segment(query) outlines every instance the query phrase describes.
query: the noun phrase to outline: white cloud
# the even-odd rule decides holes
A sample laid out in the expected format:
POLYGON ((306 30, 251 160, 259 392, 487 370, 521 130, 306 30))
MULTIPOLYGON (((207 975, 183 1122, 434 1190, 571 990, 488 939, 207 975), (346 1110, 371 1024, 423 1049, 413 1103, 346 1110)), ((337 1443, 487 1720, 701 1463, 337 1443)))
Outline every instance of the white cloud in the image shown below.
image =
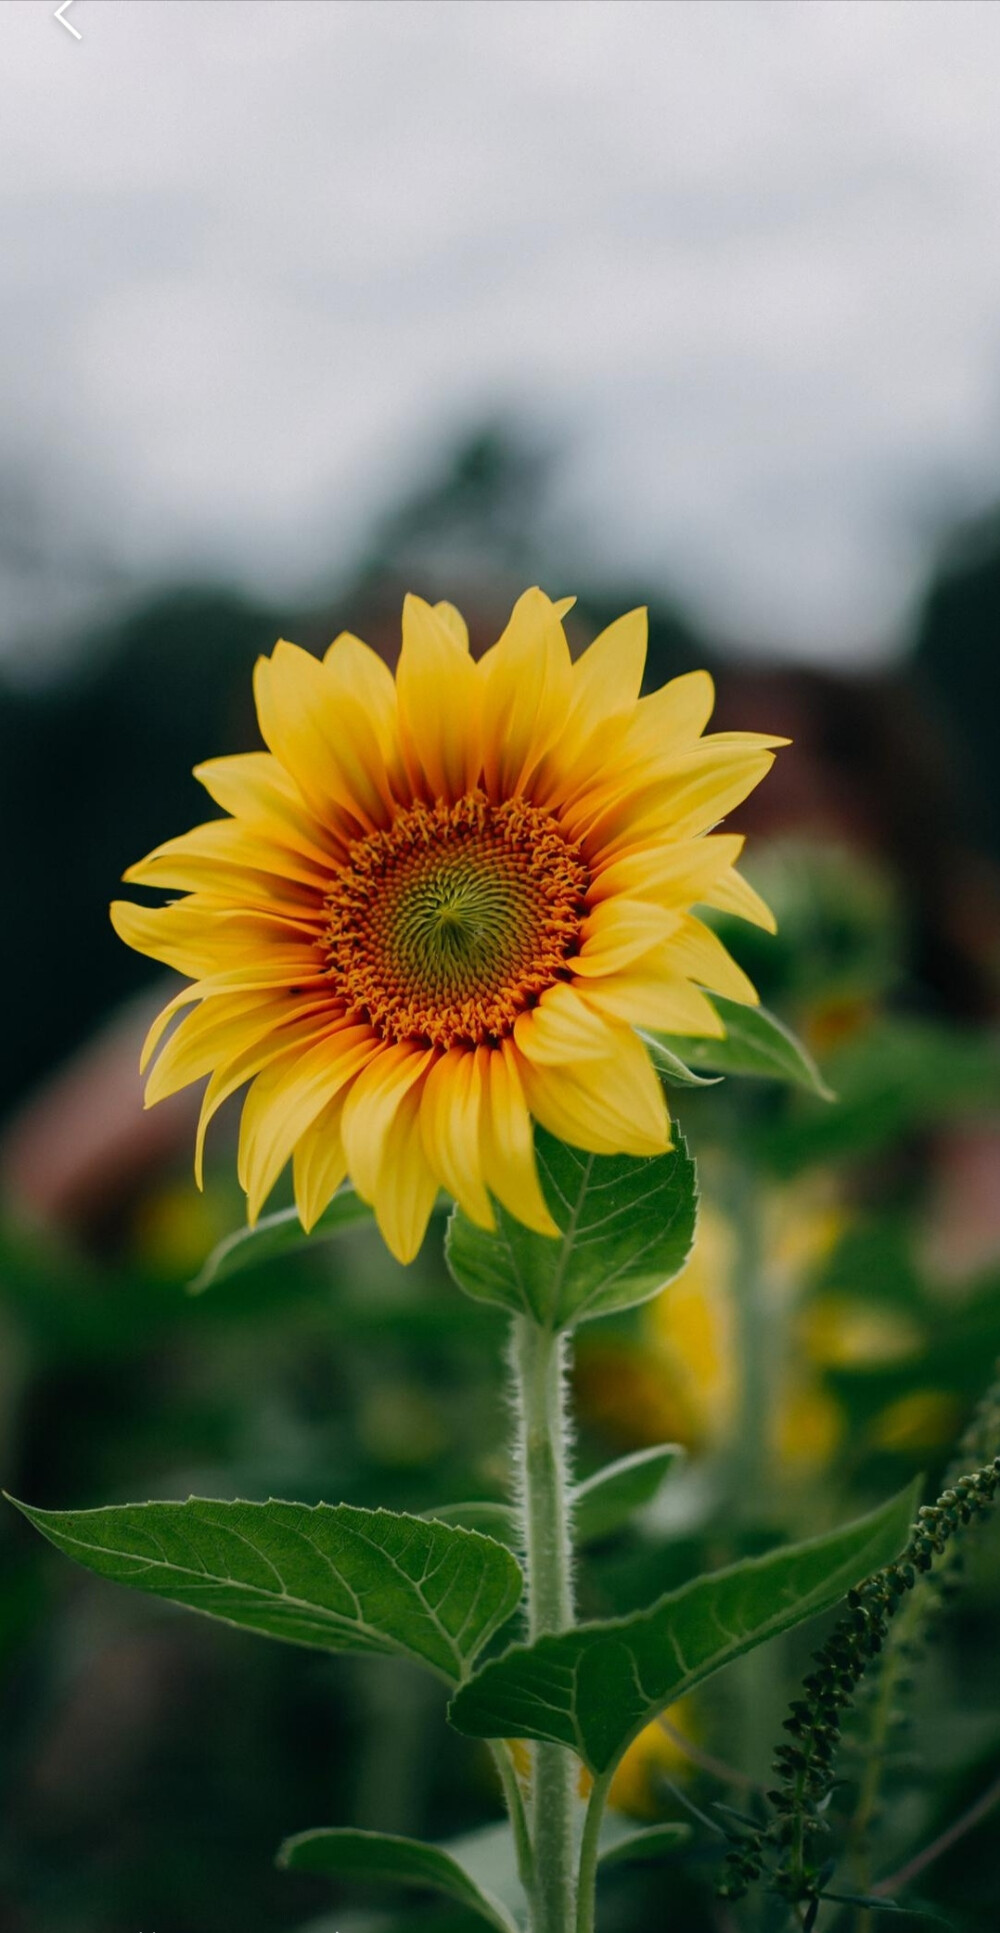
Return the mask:
POLYGON ((47 506, 95 533, 102 552, 135 572, 217 563, 274 590, 333 566, 425 434, 491 410, 498 397, 567 432, 572 459, 560 471, 560 522, 578 527, 580 554, 649 586, 674 585, 732 636, 819 655, 861 651, 892 634, 912 593, 922 527, 935 500, 974 505, 996 486, 1000 260, 995 240, 1000 167, 1000 11, 965 0, 722 0, 663 5, 608 0, 75 0, 76 44, 35 0, 0 7, 1 402, 13 457, 47 506))

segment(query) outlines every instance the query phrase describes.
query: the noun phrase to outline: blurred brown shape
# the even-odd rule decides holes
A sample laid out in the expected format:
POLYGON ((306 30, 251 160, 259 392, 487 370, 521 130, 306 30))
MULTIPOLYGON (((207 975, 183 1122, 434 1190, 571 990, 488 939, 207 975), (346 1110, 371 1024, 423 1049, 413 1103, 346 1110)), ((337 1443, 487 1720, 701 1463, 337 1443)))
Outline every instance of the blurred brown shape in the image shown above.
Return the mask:
POLYGON ((162 1001, 158 993, 128 1004, 82 1049, 44 1083, 8 1123, 0 1141, 0 1206, 15 1219, 53 1228, 90 1246, 104 1247, 150 1181, 191 1139, 201 1097, 191 1088, 147 1111, 143 1105, 138 1061, 144 1036, 162 1001))

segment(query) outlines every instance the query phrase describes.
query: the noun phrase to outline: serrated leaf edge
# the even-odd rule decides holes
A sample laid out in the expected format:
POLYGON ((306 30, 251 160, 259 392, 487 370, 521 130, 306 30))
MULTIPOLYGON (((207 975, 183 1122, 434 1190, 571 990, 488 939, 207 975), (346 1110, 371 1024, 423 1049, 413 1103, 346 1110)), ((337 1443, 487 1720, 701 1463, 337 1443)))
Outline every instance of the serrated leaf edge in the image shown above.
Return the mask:
MULTIPOLYGON (((325 1511, 355 1515, 361 1518, 384 1518, 397 1523, 408 1520, 423 1526, 434 1520, 391 1511, 381 1507, 371 1510, 345 1504, 333 1505, 322 1503, 307 1505, 276 1498, 257 1501, 242 1499, 212 1499, 192 1495, 182 1500, 152 1499, 137 1503, 99 1506, 78 1511, 44 1510, 30 1506, 1 1490, 0 1495, 15 1508, 58 1550, 70 1545, 107 1555, 114 1554, 127 1561, 133 1554, 126 1552, 111 1553, 106 1546, 90 1544, 67 1533, 51 1534, 47 1527, 48 1520, 65 1516, 80 1518, 102 1515, 109 1509, 122 1509, 134 1512, 170 1507, 182 1511, 187 1504, 224 1504, 265 1511, 271 1503, 310 1513, 325 1511)), ((496 1539, 460 1525, 442 1523, 439 1527, 456 1536, 498 1550, 515 1565, 520 1581, 519 1593, 498 1612, 483 1631, 475 1652, 468 1661, 469 1665, 516 1609, 523 1595, 524 1583, 523 1573, 514 1553, 496 1539)), ((422 1653, 364 1623, 360 1618, 340 1620, 379 1642, 372 1645, 373 1651, 403 1656, 435 1674, 452 1687, 463 1683, 467 1674, 460 1657, 456 1657, 457 1670, 449 1675, 422 1653)), ((237 1590, 252 1595, 256 1592, 265 1603, 270 1599, 279 1599, 307 1612, 320 1608, 310 1601, 285 1591, 267 1592, 241 1581, 214 1576, 213 1581, 224 1588, 228 1581, 237 1590)), ((457 1640, 440 1625, 433 1610, 428 1605, 428 1615, 448 1646, 455 1650, 457 1640)), ((210 1614, 215 1621, 242 1631, 254 1628, 214 1611, 210 1614)), ((180 1608, 198 1613, 198 1607, 170 1597, 164 1592, 164 1601, 179 1603, 180 1608)), ((398 1568, 392 1555, 382 1546, 375 1546, 379 1554, 398 1568)), ((155 1561, 136 1557, 135 1561, 147 1570, 155 1569, 155 1561)), ((419 1594, 419 1582, 406 1576, 406 1584, 419 1594)), ((285 1641, 280 1636, 265 1631, 254 1634, 285 1641)), ((128 1580, 108 1579, 103 1580, 128 1587, 128 1580)), ((182 1570, 183 1566, 164 1564, 165 1571, 182 1570)), ((95 1575, 103 1575, 79 1559, 95 1575)), ((355 1535, 363 1535, 356 1527, 351 1526, 355 1535)))

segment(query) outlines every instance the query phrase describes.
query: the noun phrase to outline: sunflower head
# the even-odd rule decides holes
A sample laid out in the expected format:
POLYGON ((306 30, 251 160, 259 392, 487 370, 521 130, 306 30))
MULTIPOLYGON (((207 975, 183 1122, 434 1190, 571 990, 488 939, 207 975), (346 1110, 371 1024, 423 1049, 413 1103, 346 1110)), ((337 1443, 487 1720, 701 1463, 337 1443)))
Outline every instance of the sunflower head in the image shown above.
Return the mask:
POLYGON ((643 611, 618 619, 573 663, 561 623, 569 607, 534 589, 522 595, 501 638, 477 663, 455 608, 407 597, 397 676, 359 639, 343 633, 321 661, 285 641, 257 665, 254 688, 265 751, 205 763, 195 773, 224 814, 157 848, 125 878, 182 895, 155 909, 117 901, 111 914, 120 937, 189 980, 156 1020, 146 1045, 147 1105, 207 1075, 196 1162, 208 1123, 225 1098, 245 1086, 238 1165, 253 1220, 290 1158, 302 1224, 311 1228, 346 1175, 374 1209, 388 1246, 404 1261, 415 1255, 441 1186, 482 1226, 494 1225, 493 1198, 539 1233, 558 1233, 535 1174, 531 1119, 573 1145, 599 1153, 657 1154, 670 1145, 663 1094, 636 1029, 721 1035, 711 993, 753 1002, 755 990, 693 907, 715 907, 772 928, 770 912, 735 869, 743 840, 710 829, 765 776, 780 740, 747 733, 704 735, 714 696, 709 676, 697 671, 640 698, 647 635, 643 611))

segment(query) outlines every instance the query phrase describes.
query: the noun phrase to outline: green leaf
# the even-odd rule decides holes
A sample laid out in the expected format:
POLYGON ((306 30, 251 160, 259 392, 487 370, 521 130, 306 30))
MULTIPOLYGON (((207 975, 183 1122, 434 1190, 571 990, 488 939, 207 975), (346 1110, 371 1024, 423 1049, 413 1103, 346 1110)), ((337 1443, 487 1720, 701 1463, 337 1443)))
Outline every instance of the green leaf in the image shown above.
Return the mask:
POLYGON ((852 1525, 694 1580, 663 1597, 648 1610, 515 1646, 477 1673, 454 1697, 449 1714, 458 1730, 474 1736, 520 1737, 554 1741, 571 1747, 596 1775, 612 1768, 636 1736, 656 1715, 725 1665, 771 1637, 831 1607, 853 1585, 894 1558, 905 1543, 915 1502, 914 1486, 852 1525))
POLYGON ((663 1822, 647 1828, 639 1828, 608 1816, 602 1829, 598 1866, 600 1871, 619 1864, 634 1863, 666 1857, 687 1846, 693 1837, 692 1827, 684 1822, 663 1822))
POLYGON ((575 1487, 573 1499, 574 1542, 581 1547, 612 1534, 624 1526, 635 1513, 653 1500, 665 1479, 686 1454, 680 1445, 667 1444, 641 1450, 614 1462, 575 1487))
POLYGON ((450 1855, 481 1891, 500 1901, 521 1925, 526 1917, 526 1901, 518 1870, 516 1847, 509 1820, 504 1819, 448 1839, 440 1849, 450 1855))
POLYGON ((458 1861, 442 1848, 407 1838, 370 1831, 331 1828, 301 1833, 285 1841, 278 1854, 278 1864, 285 1869, 341 1879, 353 1879, 370 1883, 393 1882, 409 1887, 437 1892, 454 1900, 502 1933, 517 1933, 517 1923, 500 1901, 476 1884, 458 1861))
POLYGON ((655 1040, 685 1063, 723 1074, 750 1076, 786 1082, 804 1088, 827 1102, 835 1098, 808 1051, 787 1026, 764 1008, 748 1006, 713 994, 713 1003, 727 1030, 722 1039, 657 1035, 655 1040))
POLYGON ((397 1653, 427 1665, 450 1682, 461 1679, 472 1659, 518 1604, 523 1582, 518 1564, 506 1548, 478 1534, 409 1516, 344 1506, 214 1501, 192 1498, 184 1502, 151 1502, 73 1512, 37 1510, 9 1499, 59 1549, 99 1575, 284 1641, 336 1651, 397 1653))
POLYGON ((340 1189, 310 1233, 303 1230, 296 1208, 288 1208, 260 1218, 253 1227, 241 1227, 220 1241, 209 1255, 197 1277, 189 1285, 189 1293, 199 1294, 248 1268, 281 1258, 297 1250, 333 1236, 347 1228, 372 1218, 372 1211, 348 1184, 340 1189))
POLYGON ((634 1305, 651 1297, 677 1274, 689 1255, 696 1223, 697 1193, 694 1165, 678 1130, 673 1151, 646 1159, 586 1154, 537 1129, 535 1139, 539 1175, 548 1206, 563 1234, 557 1239, 535 1234, 496 1203, 496 1232, 480 1230, 457 1207, 450 1218, 446 1244, 447 1263, 457 1283, 471 1296, 561 1327, 634 1305))

